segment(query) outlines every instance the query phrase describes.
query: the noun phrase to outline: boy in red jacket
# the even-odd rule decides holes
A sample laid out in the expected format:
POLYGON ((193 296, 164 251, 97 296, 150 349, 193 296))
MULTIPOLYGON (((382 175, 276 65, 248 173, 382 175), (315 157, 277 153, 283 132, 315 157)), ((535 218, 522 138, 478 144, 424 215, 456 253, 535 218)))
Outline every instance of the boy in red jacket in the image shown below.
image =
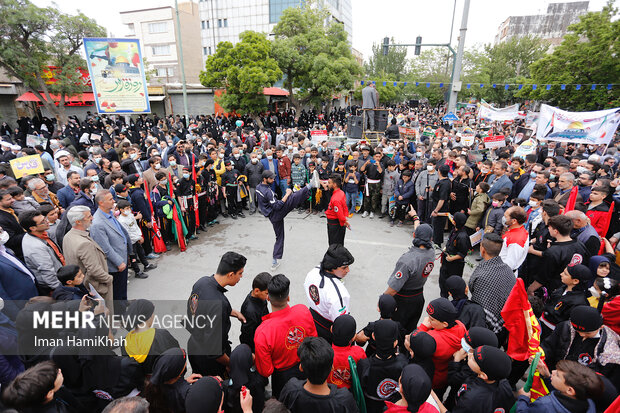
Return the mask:
POLYGON ((356 334, 356 323, 354 318, 348 314, 344 314, 337 317, 334 321, 331 328, 333 336, 332 348, 334 352, 333 366, 327 382, 335 384, 339 388, 351 388, 351 374, 348 357, 352 356, 356 364, 361 359, 366 358, 366 354, 362 347, 351 344, 356 334))
POLYGON ((334 174, 328 180, 329 187, 332 191, 332 195, 326 212, 327 223, 328 243, 329 245, 336 244, 344 245, 344 241, 346 230, 350 225, 347 220, 348 212, 345 193, 341 190, 342 184, 342 179, 340 175, 334 174))
POLYGON ((455 352, 461 348, 461 340, 464 336, 466 332, 465 326, 458 320, 456 320, 457 312, 455 308, 449 300, 442 297, 431 301, 427 307, 427 316, 418 328, 420 330, 426 332, 434 338, 436 343, 436 350, 434 354, 433 359, 435 366, 435 372, 432 382, 432 386, 437 395, 441 398, 447 386, 447 378, 448 366, 455 352))

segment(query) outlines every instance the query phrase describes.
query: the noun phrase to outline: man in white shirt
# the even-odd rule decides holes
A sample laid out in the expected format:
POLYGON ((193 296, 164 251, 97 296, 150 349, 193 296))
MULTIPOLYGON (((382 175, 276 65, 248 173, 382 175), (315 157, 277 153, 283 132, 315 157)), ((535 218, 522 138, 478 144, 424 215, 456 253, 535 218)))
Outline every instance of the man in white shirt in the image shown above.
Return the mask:
POLYGON ((57 182, 58 182, 65 186, 68 184, 67 173, 73 171, 77 172, 82 179, 84 175, 83 169, 79 167, 72 164, 71 161, 70 154, 65 151, 60 151, 56 153, 56 159, 59 163, 57 177, 57 182))

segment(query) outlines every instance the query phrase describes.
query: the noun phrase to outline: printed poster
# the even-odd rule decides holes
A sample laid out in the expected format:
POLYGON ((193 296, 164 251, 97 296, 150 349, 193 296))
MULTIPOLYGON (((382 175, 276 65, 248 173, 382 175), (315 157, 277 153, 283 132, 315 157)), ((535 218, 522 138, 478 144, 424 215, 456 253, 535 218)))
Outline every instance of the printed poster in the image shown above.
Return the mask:
POLYGON ((620 108, 599 111, 583 112, 568 112, 542 103, 537 131, 537 139, 565 142, 579 143, 597 145, 608 145, 612 139, 620 122, 620 108))
POLYGON ((533 129, 526 128, 522 127, 517 127, 515 134, 515 136, 513 142, 520 144, 530 139, 533 135, 533 129))
POLYGON ((527 139, 527 140, 520 144, 514 154, 515 157, 523 158, 524 159, 526 155, 534 153, 536 153, 537 145, 537 141, 532 138, 527 139))
POLYGON ((89 72, 98 113, 151 113, 147 90, 147 86, 139 39, 106 38, 84 38, 84 44, 89 72))
POLYGON ((495 136, 488 136, 484 137, 484 142, 485 148, 490 149, 504 147, 506 146, 505 137, 504 135, 499 135, 495 136))
POLYGON ((24 176, 29 175, 39 174, 44 172, 44 167, 40 155, 36 154, 38 155, 33 155, 21 157, 10 160, 10 165, 16 180, 24 176))
POLYGON ((310 133, 312 143, 317 144, 322 142, 328 140, 328 135, 327 130, 312 130, 310 133))
POLYGON ((37 145, 41 145, 45 150, 47 146, 47 140, 44 136, 40 135, 27 134, 26 139, 26 145, 33 148, 37 145))

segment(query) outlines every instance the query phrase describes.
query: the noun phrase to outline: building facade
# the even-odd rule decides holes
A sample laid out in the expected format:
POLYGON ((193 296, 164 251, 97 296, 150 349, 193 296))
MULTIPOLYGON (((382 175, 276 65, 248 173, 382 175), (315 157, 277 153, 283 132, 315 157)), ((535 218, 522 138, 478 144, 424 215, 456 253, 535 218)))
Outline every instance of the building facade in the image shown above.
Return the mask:
MULTIPOLYGON (((127 29, 126 37, 140 39, 143 55, 146 60, 150 79, 149 84, 181 83, 181 71, 178 47, 176 15, 175 7, 168 6, 120 12, 122 22, 127 29)), ((181 30, 181 43, 183 48, 186 83, 199 83, 199 73, 204 67, 200 51, 201 35, 199 11, 198 4, 190 1, 178 5, 181 30)))
POLYGON ((495 44, 503 43, 513 38, 525 37, 527 35, 537 36, 550 42, 551 47, 559 45, 567 31, 568 26, 579 21, 579 17, 587 13, 589 5, 589 1, 576 1, 578 2, 556 3, 549 3, 546 14, 522 16, 510 16, 499 26, 497 34, 495 38, 495 44))
MULTIPOLYGON (((302 5, 304 0, 199 0, 200 18, 200 26, 202 42, 202 57, 204 62, 209 55, 214 54, 218 43, 222 41, 228 41, 234 44, 239 41, 239 34, 247 30, 251 30, 268 34, 272 33, 273 28, 279 21, 284 10, 290 7, 298 7, 302 5)), ((319 4, 325 7, 329 13, 329 21, 336 21, 343 24, 350 43, 352 39, 352 0, 320 0, 319 4)))

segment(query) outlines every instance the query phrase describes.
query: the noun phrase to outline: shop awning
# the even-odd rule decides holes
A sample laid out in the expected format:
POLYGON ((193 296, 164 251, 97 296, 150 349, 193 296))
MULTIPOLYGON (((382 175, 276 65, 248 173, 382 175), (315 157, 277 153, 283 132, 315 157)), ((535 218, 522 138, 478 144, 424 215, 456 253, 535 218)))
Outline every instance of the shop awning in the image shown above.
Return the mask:
POLYGON ((271 96, 288 96, 289 92, 283 89, 275 87, 270 87, 268 88, 264 88, 263 93, 264 95, 271 96))
MULTIPOLYGON (((85 92, 79 95, 74 95, 66 98, 66 103, 79 102, 92 102, 95 100, 92 92, 85 92)), ((17 101, 30 102, 40 102, 39 98, 32 92, 26 92, 20 96, 16 99, 17 101)), ((51 94, 52 100, 56 102, 60 101, 60 95, 51 94)), ((45 98, 45 94, 41 93, 44 98, 45 98)))
POLYGON ((149 101, 163 101, 165 98, 165 96, 159 95, 159 96, 157 95, 153 96, 149 95, 149 101))

